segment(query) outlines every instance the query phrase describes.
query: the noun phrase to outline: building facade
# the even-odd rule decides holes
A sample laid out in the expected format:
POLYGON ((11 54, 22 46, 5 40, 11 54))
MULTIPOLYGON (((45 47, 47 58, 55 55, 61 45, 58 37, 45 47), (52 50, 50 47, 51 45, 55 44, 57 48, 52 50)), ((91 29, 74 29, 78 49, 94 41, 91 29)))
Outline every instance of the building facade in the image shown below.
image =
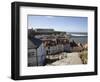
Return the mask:
POLYGON ((43 66, 45 63, 46 56, 46 52, 44 47, 42 41, 36 38, 32 38, 30 39, 32 40, 28 39, 28 66, 43 66))

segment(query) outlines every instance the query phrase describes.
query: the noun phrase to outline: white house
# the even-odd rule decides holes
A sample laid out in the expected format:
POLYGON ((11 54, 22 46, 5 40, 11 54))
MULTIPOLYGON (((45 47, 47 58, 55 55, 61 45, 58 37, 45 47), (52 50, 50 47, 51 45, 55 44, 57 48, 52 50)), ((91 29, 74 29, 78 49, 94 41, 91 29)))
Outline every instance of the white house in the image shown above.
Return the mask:
POLYGON ((45 63, 46 55, 46 51, 41 40, 33 37, 34 38, 28 39, 28 66, 43 66, 45 63))

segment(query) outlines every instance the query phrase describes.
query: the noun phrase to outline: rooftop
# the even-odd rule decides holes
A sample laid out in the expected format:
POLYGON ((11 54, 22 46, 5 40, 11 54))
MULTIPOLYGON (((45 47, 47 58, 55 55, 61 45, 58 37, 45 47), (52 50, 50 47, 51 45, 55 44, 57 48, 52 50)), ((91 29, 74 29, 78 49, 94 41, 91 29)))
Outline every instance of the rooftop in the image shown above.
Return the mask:
POLYGON ((36 48, 35 44, 29 39, 28 40, 28 48, 30 49, 34 48, 32 49, 36 48))
POLYGON ((42 41, 41 40, 34 37, 32 37, 31 39, 32 43, 36 46, 37 49, 42 43, 42 41))

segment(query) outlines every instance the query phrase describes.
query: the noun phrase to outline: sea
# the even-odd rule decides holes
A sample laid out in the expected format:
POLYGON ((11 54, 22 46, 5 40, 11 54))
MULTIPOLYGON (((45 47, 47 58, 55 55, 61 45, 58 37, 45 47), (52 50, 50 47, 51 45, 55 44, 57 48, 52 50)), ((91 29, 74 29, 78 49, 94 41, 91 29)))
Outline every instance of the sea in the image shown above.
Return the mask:
POLYGON ((86 44, 88 41, 88 33, 83 33, 79 32, 81 33, 77 32, 79 33, 76 32, 74 33, 68 33, 69 37, 69 40, 72 41, 74 40, 76 43, 86 44))

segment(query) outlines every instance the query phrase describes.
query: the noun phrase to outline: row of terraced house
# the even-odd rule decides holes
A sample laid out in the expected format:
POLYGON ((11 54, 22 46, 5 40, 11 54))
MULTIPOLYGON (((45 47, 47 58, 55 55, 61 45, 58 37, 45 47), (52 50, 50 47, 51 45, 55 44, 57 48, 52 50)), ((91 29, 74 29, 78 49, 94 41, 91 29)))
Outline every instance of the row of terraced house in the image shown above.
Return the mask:
POLYGON ((66 32, 55 31, 52 29, 38 29, 34 30, 32 29, 28 29, 28 66, 41 66, 45 65, 45 60, 47 55, 54 55, 58 53, 65 52, 70 52, 71 50, 71 48, 68 36, 67 37, 66 32))

